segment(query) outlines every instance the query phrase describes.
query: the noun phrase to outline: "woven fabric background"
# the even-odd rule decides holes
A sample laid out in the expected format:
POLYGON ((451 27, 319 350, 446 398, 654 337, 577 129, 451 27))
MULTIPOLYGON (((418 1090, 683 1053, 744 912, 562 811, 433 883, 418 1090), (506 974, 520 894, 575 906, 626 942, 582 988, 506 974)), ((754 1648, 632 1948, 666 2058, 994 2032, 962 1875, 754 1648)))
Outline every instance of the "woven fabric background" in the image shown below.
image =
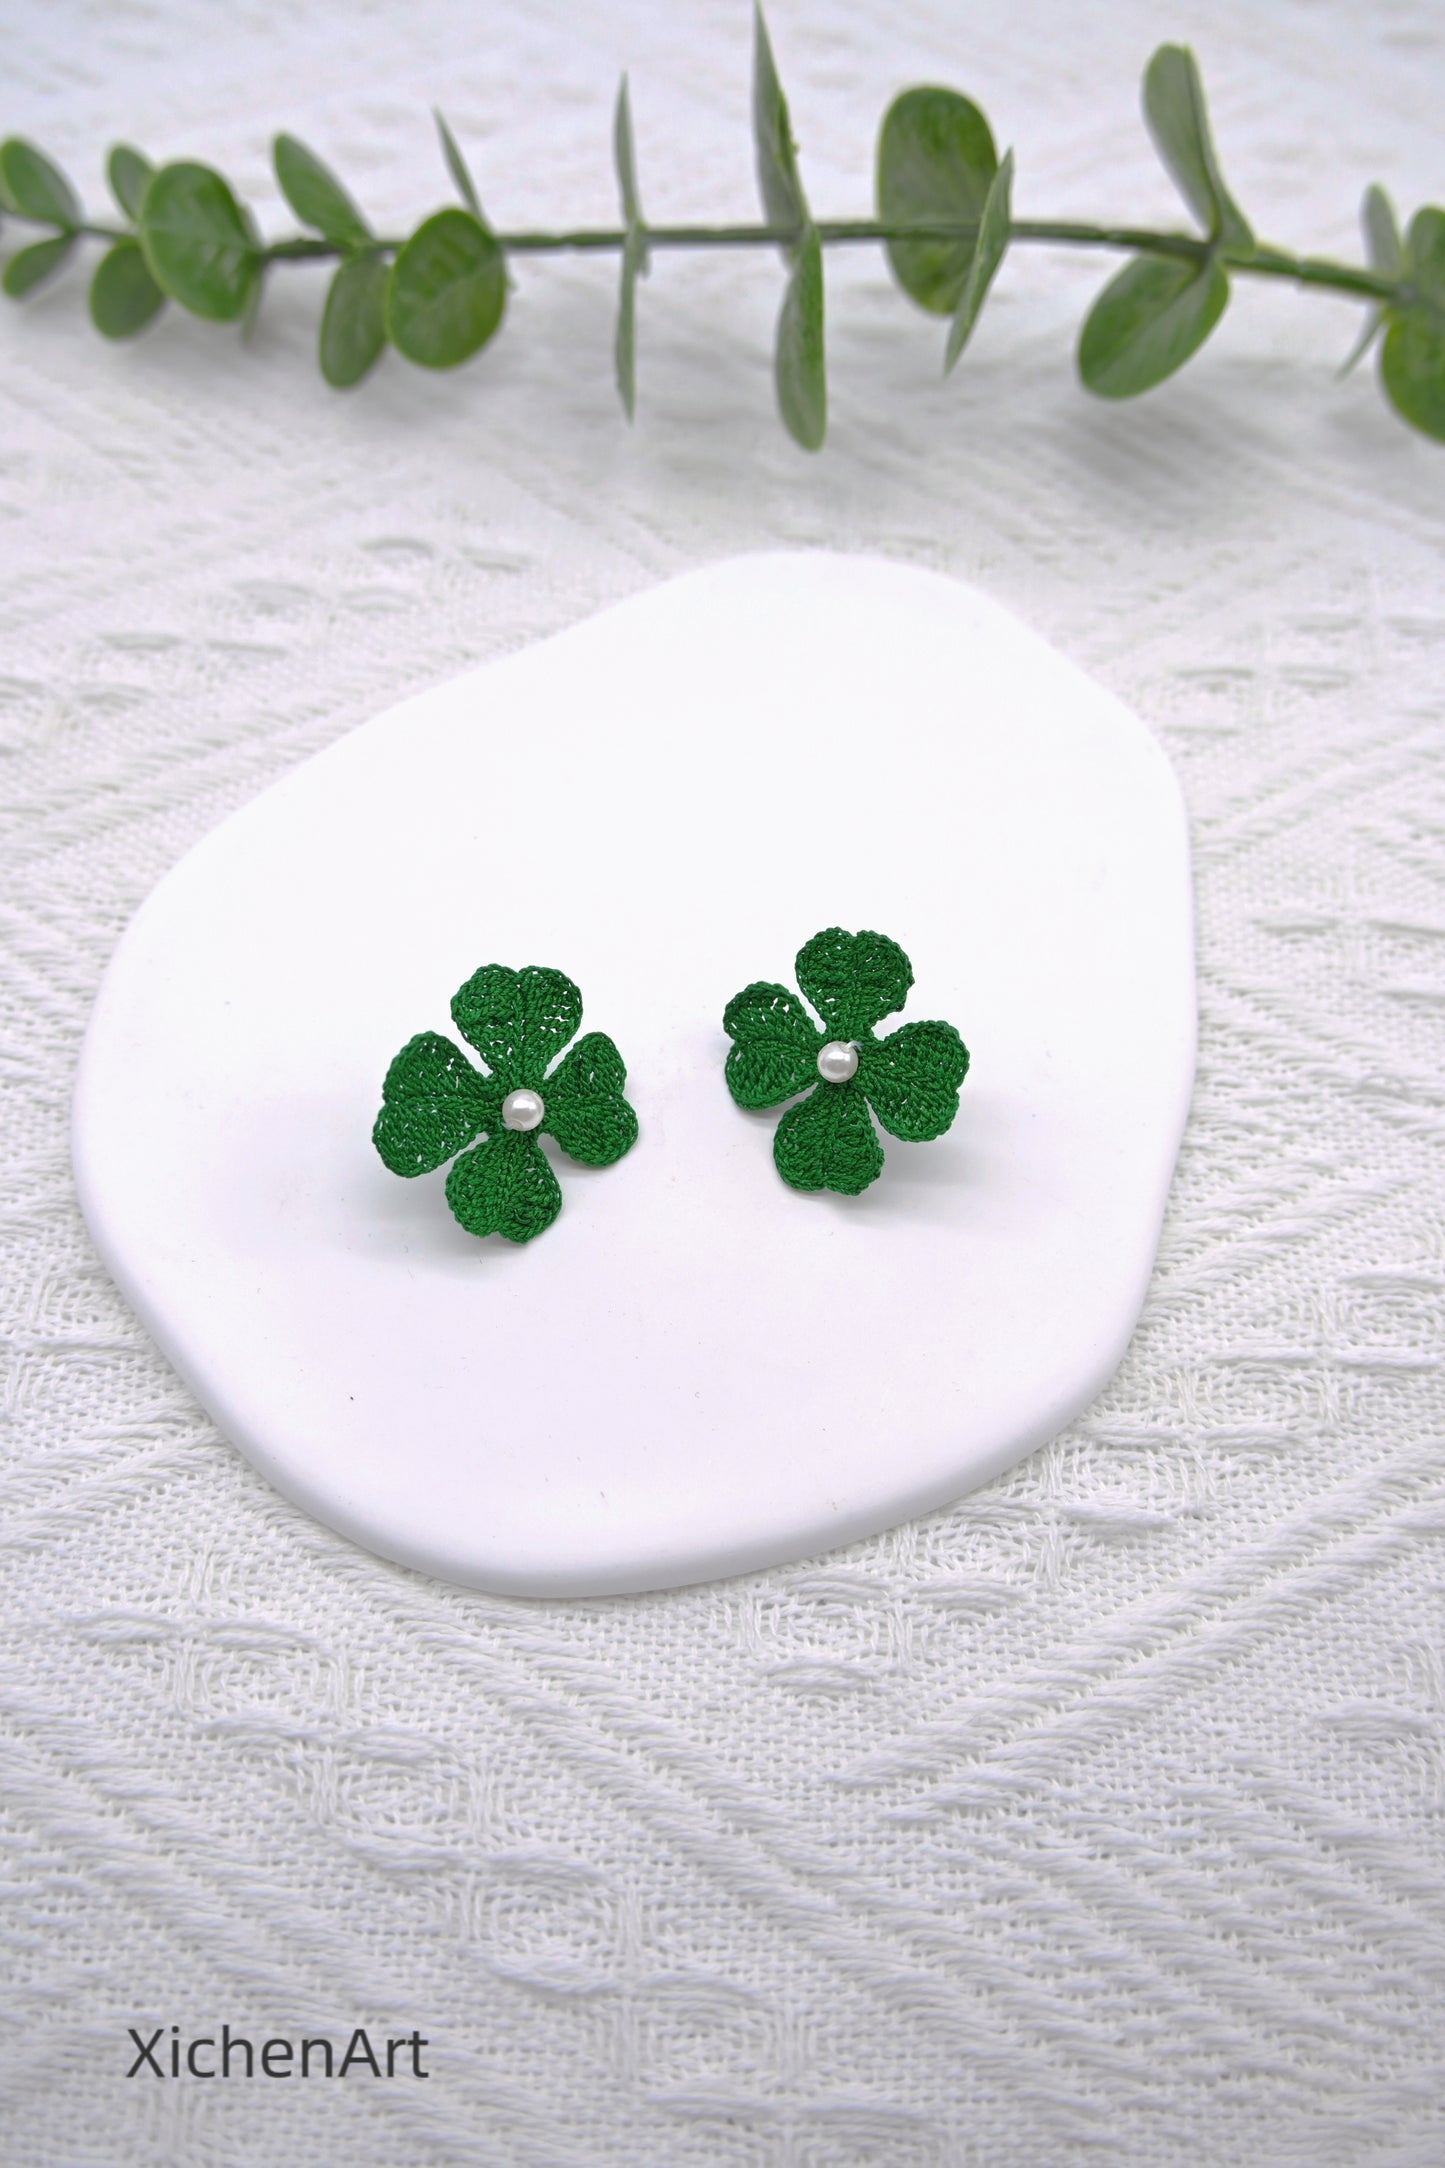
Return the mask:
MULTIPOLYGON (((1071 344, 1102 260, 1021 249, 957 377, 939 382, 942 330, 903 305, 871 251, 829 262, 832 439, 809 461, 774 423, 768 354, 780 272, 764 254, 658 262, 640 297, 640 421, 628 432, 609 382, 615 266, 597 261, 520 265, 505 336, 472 368, 434 379, 391 360, 359 395, 329 394, 311 367, 320 275, 276 276, 254 343, 176 318, 122 350, 93 336, 74 277, 0 319, 3 1520, 0 1653, 0 2153, 17 2168, 433 2168, 1183 2168, 1437 2168, 1445 2159, 1444 787, 1445 453, 1407 435, 1363 372, 1335 382, 1359 312, 1336 300, 1249 289, 1185 376, 1133 408, 1091 402, 1073 382, 1071 344), (402 695, 714 556, 790 543, 878 550, 980 583, 1141 710, 1175 759, 1195 823, 1202 1009, 1198 1091, 1151 1299, 1118 1378, 1068 1434, 959 1508, 793 1569, 641 1600, 542 1605, 470 1595, 374 1561, 288 1507, 217 1436, 127 1312, 89 1250, 67 1171, 69 1083, 92 992, 127 915, 189 844, 299 758, 402 695), (224 2020, 248 2035, 425 2034, 428 2082, 128 2082, 128 2025, 212 2034, 224 2020)), ((50 146, 99 204, 106 143, 215 158, 278 226, 265 152, 283 124, 331 155, 384 226, 445 199, 427 106, 444 103, 500 224, 608 217, 615 77, 630 66, 644 199, 654 218, 753 215, 743 5, 341 5, 7 0, 2 122, 50 146)), ((1017 147, 1019 215, 1179 217, 1138 121, 1137 77, 1158 39, 1188 35, 1202 59, 1227 173, 1271 239, 1353 253, 1358 195, 1378 178, 1404 208, 1445 195, 1445 15, 1429 0, 1060 8, 1045 0, 774 0, 771 25, 816 208, 865 210, 877 116, 907 81, 958 83, 1017 147)), ((888 819, 926 779, 889 772, 878 718, 888 819)))

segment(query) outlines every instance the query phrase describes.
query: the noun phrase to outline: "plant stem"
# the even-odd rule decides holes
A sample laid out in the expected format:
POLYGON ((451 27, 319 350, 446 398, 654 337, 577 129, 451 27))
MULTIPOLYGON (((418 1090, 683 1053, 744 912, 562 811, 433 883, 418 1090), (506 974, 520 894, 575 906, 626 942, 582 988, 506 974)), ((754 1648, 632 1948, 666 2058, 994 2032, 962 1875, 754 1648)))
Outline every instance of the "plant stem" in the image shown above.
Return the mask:
MULTIPOLYGON (((1078 246, 1204 262, 1216 251, 1206 239, 1177 233, 1066 221, 1013 221, 1008 232, 1010 243, 1078 246)), ((1261 245, 1247 254, 1219 252, 1228 269, 1247 275, 1278 278, 1366 298, 1407 300, 1408 293, 1401 283, 1362 267, 1296 255, 1261 245)), ((768 246, 787 247, 797 237, 789 230, 756 224, 718 226, 646 227, 643 231, 648 249, 671 250, 768 246)), ((815 227, 823 245, 881 244, 935 239, 972 240, 978 230, 974 224, 818 220, 815 227)), ((498 233, 498 244, 508 253, 619 252, 626 239, 625 229, 579 229, 560 233, 530 232, 498 233)))
MULTIPOLYGON (((1412 291, 1405 284, 1362 267, 1292 254, 1263 244, 1246 253, 1218 251, 1222 264, 1241 275, 1277 278, 1358 297, 1408 303, 1412 291)), ((1020 220, 1010 223, 1009 243, 1083 247, 1205 262, 1216 250, 1208 240, 1191 235, 1069 221, 1020 220)), ((649 251, 671 251, 790 246, 797 237, 791 230, 754 223, 714 225, 649 226, 641 230, 649 251)), ((816 221, 820 242, 834 246, 936 240, 970 241, 977 234, 976 224, 857 220, 816 221)), ((497 233, 495 239, 505 254, 619 253, 626 243, 627 229, 607 227, 548 232, 525 230, 497 233)), ((266 245, 261 252, 267 262, 335 260, 349 251, 321 237, 298 236, 266 245)), ((83 222, 63 231, 108 242, 136 238, 130 230, 83 222)), ((404 238, 377 238, 374 246, 393 255, 405 245, 404 238)), ((49 224, 18 213, 6 214, 27 224, 49 224)))
POLYGON ((1298 257, 1261 244, 1247 257, 1240 259, 1226 253, 1222 259, 1230 268, 1261 276, 1283 278, 1303 285, 1316 286, 1365 297, 1397 300, 1407 304, 1413 297, 1413 290, 1407 283, 1357 267, 1339 264, 1327 259, 1298 257))

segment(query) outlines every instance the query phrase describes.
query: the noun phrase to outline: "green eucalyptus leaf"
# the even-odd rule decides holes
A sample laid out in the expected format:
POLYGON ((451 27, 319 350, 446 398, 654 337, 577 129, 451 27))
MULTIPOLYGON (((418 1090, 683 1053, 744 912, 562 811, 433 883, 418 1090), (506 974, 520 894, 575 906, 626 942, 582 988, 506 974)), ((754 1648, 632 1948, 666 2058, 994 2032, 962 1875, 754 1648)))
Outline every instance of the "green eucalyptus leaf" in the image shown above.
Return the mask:
POLYGON ((1229 281, 1223 269, 1212 256, 1197 263, 1170 257, 1137 256, 1129 261, 1100 294, 1083 325, 1078 354, 1079 371, 1087 388, 1106 398, 1128 398, 1148 390, 1178 370, 1202 344, 1222 314, 1229 298, 1229 281))
POLYGON ((61 269, 75 244, 75 235, 64 234, 27 246, 8 259, 0 282, 6 295, 13 299, 21 299, 61 269))
POLYGON ((1391 405, 1414 429, 1445 443, 1445 326, 1438 317, 1413 310, 1390 324, 1381 349, 1380 372, 1382 386, 1391 405))
POLYGON ((460 150, 441 112, 434 109, 434 115, 448 171, 464 203, 478 222, 484 226, 486 222, 471 175, 460 150))
POLYGON ((1403 247, 1403 271, 1410 297, 1401 308, 1391 308, 1380 360, 1380 378, 1386 396, 1399 414, 1413 427, 1436 440, 1445 441, 1445 210, 1427 205, 1413 214, 1403 247))
POLYGON ((1423 298, 1438 308, 1445 307, 1445 210, 1427 205, 1416 211, 1410 223, 1404 246, 1404 268, 1423 298))
POLYGON ((775 350, 775 384, 780 414, 793 439, 807 449, 818 449, 826 432, 826 389, 821 242, 810 216, 800 178, 790 119, 760 5, 754 8, 753 130, 758 182, 767 223, 787 235, 781 251, 792 267, 778 322, 775 350))
POLYGON ((386 304, 386 330, 396 348, 410 360, 434 369, 455 366, 483 347, 497 330, 505 308, 506 276, 503 252, 489 230, 468 212, 452 207, 428 217, 401 249, 391 269, 386 304))
POLYGON ((799 173, 787 104, 781 87, 762 10, 755 6, 752 116, 758 182, 767 223, 791 236, 781 251, 789 261, 802 244, 809 215, 799 173))
POLYGON ((321 159, 295 137, 283 132, 274 137, 273 162, 278 184, 290 208, 302 222, 345 250, 361 249, 371 237, 370 228, 345 188, 321 159))
POLYGON ((645 251, 637 228, 631 227, 627 232, 622 253, 619 303, 614 352, 616 383, 628 421, 634 418, 636 397, 635 354, 635 293, 638 276, 646 270, 645 251))
MULTIPOLYGON (((1404 250, 1392 205, 1384 190, 1373 183, 1366 191, 1361 208, 1361 222, 1367 258, 1372 269, 1391 280, 1401 278, 1404 267, 1404 250)), ((1368 351, 1388 321, 1389 311, 1385 306, 1372 306, 1358 337, 1336 374, 1341 378, 1349 375, 1368 351)))
POLYGON ((1367 188, 1361 207, 1361 222, 1367 257, 1372 269, 1389 278, 1400 277, 1404 263, 1404 251, 1393 207, 1385 191, 1375 183, 1367 188))
POLYGON ((51 160, 23 138, 11 137, 0 143, 0 189, 9 208, 27 218, 69 230, 81 222, 82 208, 67 178, 51 160))
POLYGON ((810 451, 820 449, 826 433, 827 404, 824 335, 824 294, 821 243, 815 226, 809 221, 798 246, 778 322, 775 355, 775 383, 780 414, 790 434, 799 445, 810 451))
POLYGON ((1001 162, 985 200, 977 240, 964 290, 950 326, 945 353, 944 374, 951 371, 968 341, 1009 243, 1013 157, 1011 149, 1001 162))
POLYGON ((876 189, 879 219, 886 224, 933 224, 964 228, 964 232, 923 240, 889 241, 886 245, 892 272, 903 290, 924 309, 949 316, 958 310, 967 287, 985 206, 999 166, 990 126, 979 108, 955 91, 937 87, 922 87, 903 92, 887 110, 878 141, 876 189))
POLYGON ((614 351, 616 383, 629 422, 635 414, 635 296, 638 277, 647 273, 649 260, 637 181, 628 82, 624 72, 619 88, 614 117, 613 150, 622 212, 626 228, 621 263, 619 302, 614 351))
POLYGON ((110 339, 124 339, 141 331, 164 306, 165 297, 150 271, 138 241, 124 238, 113 245, 102 257, 93 276, 89 299, 90 313, 97 330, 110 339))
POLYGON ((134 222, 139 222, 141 201, 146 187, 154 171, 152 164, 143 154, 126 144, 116 144, 110 151, 107 162, 107 176, 113 197, 123 213, 134 222))
POLYGON ((1143 105, 1147 124, 1164 164, 1208 236, 1233 252, 1248 253, 1254 249, 1253 232, 1223 182, 1209 127, 1203 89, 1194 55, 1187 47, 1167 45, 1157 48, 1146 69, 1143 85, 1143 105))
POLYGON ((344 260, 332 279, 322 317, 319 345, 320 367, 325 380, 335 388, 348 388, 360 382, 375 364, 386 344, 386 307, 390 267, 381 251, 369 248, 344 260))
POLYGON ((263 258, 256 276, 248 290, 239 322, 240 337, 243 343, 249 343, 253 336, 260 313, 267 267, 263 258))
POLYGON ((621 79, 614 114, 613 145, 615 167, 624 222, 629 228, 643 225, 643 215, 636 176, 636 162, 630 106, 628 78, 625 71, 621 79))
POLYGON ((1343 379, 1351 373, 1369 350, 1387 321, 1386 312, 1380 309, 1373 309, 1368 316, 1356 340, 1336 372, 1337 379, 1343 379))
POLYGON ((252 226, 225 180, 215 171, 194 161, 182 161, 162 166, 148 184, 141 204, 140 237, 149 268, 163 290, 194 314, 213 321, 235 321, 244 317, 260 277, 261 255, 252 226))

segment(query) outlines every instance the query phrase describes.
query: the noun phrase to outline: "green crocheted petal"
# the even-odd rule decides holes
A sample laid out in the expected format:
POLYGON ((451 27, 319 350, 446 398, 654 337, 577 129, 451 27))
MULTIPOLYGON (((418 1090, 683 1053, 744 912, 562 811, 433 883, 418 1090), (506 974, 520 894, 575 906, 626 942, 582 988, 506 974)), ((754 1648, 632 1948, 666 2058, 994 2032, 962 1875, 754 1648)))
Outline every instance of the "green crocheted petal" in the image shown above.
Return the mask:
POLYGON ((834 926, 815 935, 800 950, 795 965, 799 986, 823 1019, 831 1036, 849 1040, 860 1038, 881 1019, 902 1007, 913 981, 912 968, 903 950, 890 938, 869 930, 852 934, 834 926))
POLYGON ((825 1039, 794 993, 774 983, 754 982, 731 999, 723 1015, 724 1028, 734 1041, 726 1059, 725 1076, 732 1096, 739 1105, 753 1110, 773 1106, 801 1091, 817 1079, 816 1057, 825 1039))
POLYGON ((561 971, 533 966, 516 970, 492 963, 479 969, 454 995, 450 1010, 457 1027, 485 1061, 505 1093, 516 1088, 540 1089, 548 1066, 575 1035, 582 1018, 582 997, 575 983, 561 971))
POLYGON ((858 1083, 884 1128, 901 1140, 926 1141, 944 1134, 958 1112, 959 1089, 969 1066, 969 1053, 955 1027, 942 1021, 909 1022, 880 1041, 865 1042, 860 1048, 858 1083))
POLYGON ((810 1191, 826 1188, 847 1195, 859 1194, 883 1170, 884 1154, 856 1079, 841 1085, 822 1083, 805 1099, 784 1113, 775 1132, 774 1155, 779 1174, 794 1188, 810 1191))
POLYGON ((501 1130, 457 1160, 447 1178, 446 1195, 453 1214, 468 1231, 482 1238, 496 1232, 514 1243, 524 1243, 548 1228, 561 1209, 562 1197, 557 1179, 534 1133, 501 1130))
POLYGON ((412 1038, 390 1064, 383 1086, 383 1105, 373 1128, 373 1143, 390 1171, 409 1178, 438 1168, 497 1121, 500 1095, 452 1041, 429 1031, 412 1038))
POLYGON ((586 1165, 606 1166, 620 1158, 637 1139, 637 1114, 622 1094, 626 1076, 625 1064, 614 1042, 604 1033, 592 1032, 575 1042, 546 1082, 544 1091, 545 1117, 542 1125, 569 1157, 586 1165))

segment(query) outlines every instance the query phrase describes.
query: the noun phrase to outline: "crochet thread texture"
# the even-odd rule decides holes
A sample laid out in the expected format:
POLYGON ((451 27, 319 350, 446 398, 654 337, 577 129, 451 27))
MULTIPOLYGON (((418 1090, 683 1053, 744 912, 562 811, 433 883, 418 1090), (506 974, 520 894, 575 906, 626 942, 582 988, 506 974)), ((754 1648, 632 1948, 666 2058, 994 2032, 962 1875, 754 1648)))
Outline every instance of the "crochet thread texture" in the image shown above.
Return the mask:
POLYGON ((496 1232, 513 1243, 527 1242, 548 1227, 561 1209, 562 1191, 539 1140, 549 1133, 569 1159, 599 1167, 619 1159, 638 1137, 637 1116, 623 1095, 626 1067, 613 1041, 604 1033, 590 1032, 561 1054, 581 1025, 583 999, 575 983, 561 971, 533 966, 516 970, 492 963, 480 968, 453 996, 450 1013, 458 1029, 487 1065, 481 1072, 452 1041, 433 1031, 416 1035, 402 1048, 388 1069, 372 1141, 389 1170, 413 1178, 454 1160, 446 1181, 446 1199, 459 1223, 480 1238, 496 1232), (519 1088, 538 1092, 545 1110, 539 1127, 526 1132, 502 1124, 503 1100, 519 1088))
POLYGON ((889 1133, 904 1141, 924 1141, 943 1135, 954 1119, 970 1055, 955 1027, 940 1021, 909 1022, 880 1040, 873 1027, 902 1007, 914 979, 911 964, 897 942, 870 930, 853 934, 833 926, 814 935, 796 955, 797 984, 825 1025, 821 1030, 797 996, 781 984, 755 981, 731 999, 722 1019, 732 1041, 724 1071, 734 1101, 750 1110, 768 1108, 807 1092, 779 1121, 774 1138, 774 1160, 783 1179, 796 1189, 858 1194, 882 1172, 884 1153, 869 1110, 889 1133), (819 1076, 818 1056, 834 1039, 856 1045, 859 1064, 853 1077, 837 1084, 819 1076))

